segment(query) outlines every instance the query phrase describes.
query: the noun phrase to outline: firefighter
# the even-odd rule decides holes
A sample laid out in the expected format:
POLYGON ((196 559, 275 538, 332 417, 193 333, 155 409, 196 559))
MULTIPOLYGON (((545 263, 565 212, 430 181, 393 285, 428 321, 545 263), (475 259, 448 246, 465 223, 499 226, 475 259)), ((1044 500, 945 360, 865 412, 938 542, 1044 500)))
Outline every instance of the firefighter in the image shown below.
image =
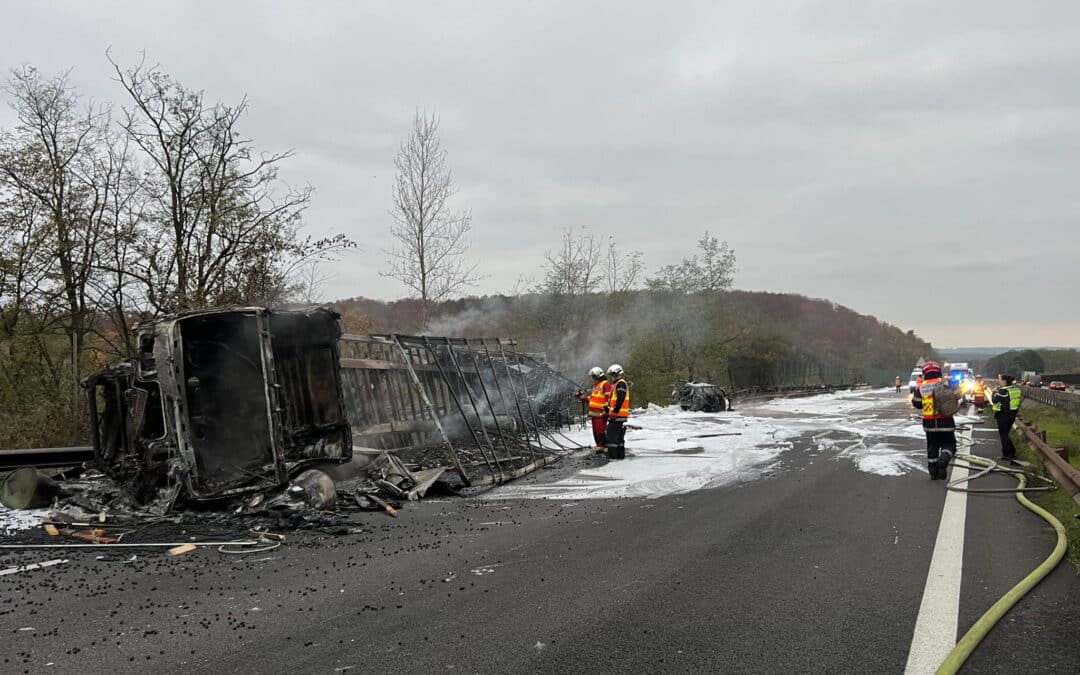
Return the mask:
POLYGON ((607 451, 606 439, 608 408, 612 384, 606 379, 604 370, 599 367, 594 367, 588 373, 595 383, 586 399, 583 392, 579 394, 579 400, 588 404, 588 416, 591 421, 596 453, 601 455, 607 451))
POLYGON ((896 393, 899 394, 901 393, 901 386, 902 382, 900 376, 895 377, 895 385, 896 393))
POLYGON ((1019 386, 1015 385, 1015 379, 1012 375, 1004 374, 998 374, 998 388, 992 395, 991 400, 1001 444, 1002 459, 1013 463, 1016 458, 1016 449, 1010 438, 1010 432, 1019 410, 1022 400, 1022 391, 1019 386))
POLYGON ((625 458, 625 450, 624 439, 626 422, 629 416, 630 406, 629 386, 626 380, 623 368, 618 364, 612 364, 607 371, 607 376, 612 385, 608 409, 607 439, 608 457, 613 460, 621 460, 625 458))
POLYGON ((929 360, 922 369, 922 384, 913 394, 913 405, 921 410, 922 421, 927 443, 928 470, 931 480, 946 479, 948 465, 956 451, 955 423, 953 415, 942 415, 935 404, 935 396, 948 395, 959 397, 958 393, 950 389, 938 389, 938 384, 944 384, 941 367, 935 362, 929 360))
POLYGON ((987 386, 985 380, 981 375, 977 375, 973 390, 973 402, 976 408, 976 412, 980 414, 983 413, 987 402, 987 386))

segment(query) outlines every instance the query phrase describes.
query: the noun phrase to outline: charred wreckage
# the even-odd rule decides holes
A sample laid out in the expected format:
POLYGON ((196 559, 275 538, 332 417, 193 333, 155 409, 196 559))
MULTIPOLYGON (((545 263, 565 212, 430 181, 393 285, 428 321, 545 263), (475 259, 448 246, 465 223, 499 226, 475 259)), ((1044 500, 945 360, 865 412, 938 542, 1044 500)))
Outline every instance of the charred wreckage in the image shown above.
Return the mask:
POLYGON ((45 506, 58 494, 92 514, 99 511, 104 493, 110 508, 164 515, 178 502, 235 508, 289 502, 329 510, 345 485, 357 501, 369 499, 393 512, 384 499, 414 499, 438 480, 452 489, 503 483, 554 461, 558 451, 575 447, 559 430, 571 422, 577 385, 538 359, 516 352, 514 341, 402 335, 342 335, 338 313, 322 307, 281 310, 252 307, 189 312, 138 326, 136 358, 105 368, 86 379, 93 448, 91 465, 109 490, 66 490, 35 470, 35 479, 10 474, 1 495, 8 507, 45 506))

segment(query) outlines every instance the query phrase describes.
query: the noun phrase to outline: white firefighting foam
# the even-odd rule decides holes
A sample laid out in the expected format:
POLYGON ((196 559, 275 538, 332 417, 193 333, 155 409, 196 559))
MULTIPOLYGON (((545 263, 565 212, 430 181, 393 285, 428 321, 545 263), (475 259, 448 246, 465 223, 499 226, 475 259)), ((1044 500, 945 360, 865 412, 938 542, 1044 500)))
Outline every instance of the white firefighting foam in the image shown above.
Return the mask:
POLYGON ((48 509, 16 510, 12 510, 0 505, 0 536, 14 532, 40 526, 42 521, 42 517, 48 513, 48 509))
MULTIPOLYGON (((641 429, 629 429, 626 435, 627 459, 581 470, 571 476, 546 484, 522 482, 497 488, 485 496, 490 499, 543 498, 568 500, 635 496, 652 498, 752 480, 780 466, 780 456, 795 447, 794 439, 812 439, 810 451, 816 457, 832 457, 839 461, 850 461, 859 471, 884 476, 901 476, 913 471, 925 471, 922 431, 906 396, 896 394, 893 389, 830 394, 798 399, 778 400, 733 412, 708 414, 651 406, 646 410, 635 410, 629 423, 641 429)), ((577 429, 567 435, 584 446, 591 445, 591 432, 577 429)))

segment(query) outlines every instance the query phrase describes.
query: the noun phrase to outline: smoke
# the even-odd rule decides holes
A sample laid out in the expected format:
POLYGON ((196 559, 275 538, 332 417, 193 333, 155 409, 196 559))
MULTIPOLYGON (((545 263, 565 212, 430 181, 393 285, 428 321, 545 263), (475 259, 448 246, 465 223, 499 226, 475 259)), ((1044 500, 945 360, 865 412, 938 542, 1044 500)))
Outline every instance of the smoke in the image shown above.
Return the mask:
POLYGON ((504 332, 511 315, 505 298, 495 296, 482 298, 479 305, 468 306, 458 311, 437 317, 430 321, 428 327, 420 334, 428 336, 467 337, 505 337, 504 332))

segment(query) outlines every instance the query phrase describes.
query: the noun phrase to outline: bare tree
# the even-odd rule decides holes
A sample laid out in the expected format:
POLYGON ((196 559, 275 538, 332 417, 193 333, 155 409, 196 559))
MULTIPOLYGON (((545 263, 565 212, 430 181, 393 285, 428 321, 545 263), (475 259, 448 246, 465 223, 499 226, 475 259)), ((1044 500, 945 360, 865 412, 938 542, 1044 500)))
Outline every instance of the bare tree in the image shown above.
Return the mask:
POLYGON ((38 271, 40 282, 35 302, 48 307, 54 301, 64 309, 59 318, 70 345, 72 440, 78 435, 81 397, 78 386, 81 376, 81 357, 97 316, 97 304, 92 282, 95 262, 105 243, 100 215, 108 185, 102 185, 94 157, 95 148, 106 140, 109 110, 89 104, 84 105, 65 73, 46 80, 36 69, 28 66, 15 70, 3 89, 11 98, 17 121, 14 132, 5 134, 0 149, 0 188, 28 219, 19 228, 39 243, 37 260, 23 259, 24 271, 38 271))
POLYGON ((601 267, 604 257, 599 243, 595 235, 588 227, 583 226, 575 233, 571 227, 564 228, 559 249, 545 253, 544 279, 538 286, 536 290, 541 293, 556 296, 576 297, 597 291, 604 279, 601 267))
POLYGON ((610 293, 626 292, 636 287, 644 268, 643 254, 640 250, 627 253, 620 253, 615 236, 610 235, 606 259, 606 290, 610 293))
POLYGON ((447 165, 447 152, 442 148, 438 134, 439 118, 416 111, 410 136, 401 143, 395 162, 397 172, 394 193, 393 224, 390 231, 396 242, 396 247, 387 253, 390 258, 390 268, 380 276, 395 278, 407 286, 421 301, 421 323, 427 325, 432 304, 446 299, 478 281, 477 265, 467 263, 464 258, 468 245, 467 236, 471 228, 471 214, 468 210, 454 211, 450 202, 457 191, 452 174, 447 165))
POLYGON ((297 301, 309 304, 319 303, 323 298, 326 282, 330 279, 330 275, 322 270, 319 260, 309 260, 298 268, 295 275, 296 283, 295 297, 297 301))
POLYGON ((150 162, 144 185, 149 196, 148 225, 142 232, 143 265, 127 273, 138 277, 149 303, 158 311, 199 308, 217 304, 242 303, 275 304, 288 294, 291 269, 298 261, 353 245, 342 236, 314 241, 297 236, 301 218, 310 201, 311 188, 281 190, 277 173, 279 164, 293 153, 257 154, 251 141, 240 135, 238 126, 247 109, 246 97, 235 106, 206 102, 202 92, 187 89, 155 67, 141 65, 125 70, 113 62, 118 81, 129 96, 130 107, 125 107, 121 128, 150 162))

